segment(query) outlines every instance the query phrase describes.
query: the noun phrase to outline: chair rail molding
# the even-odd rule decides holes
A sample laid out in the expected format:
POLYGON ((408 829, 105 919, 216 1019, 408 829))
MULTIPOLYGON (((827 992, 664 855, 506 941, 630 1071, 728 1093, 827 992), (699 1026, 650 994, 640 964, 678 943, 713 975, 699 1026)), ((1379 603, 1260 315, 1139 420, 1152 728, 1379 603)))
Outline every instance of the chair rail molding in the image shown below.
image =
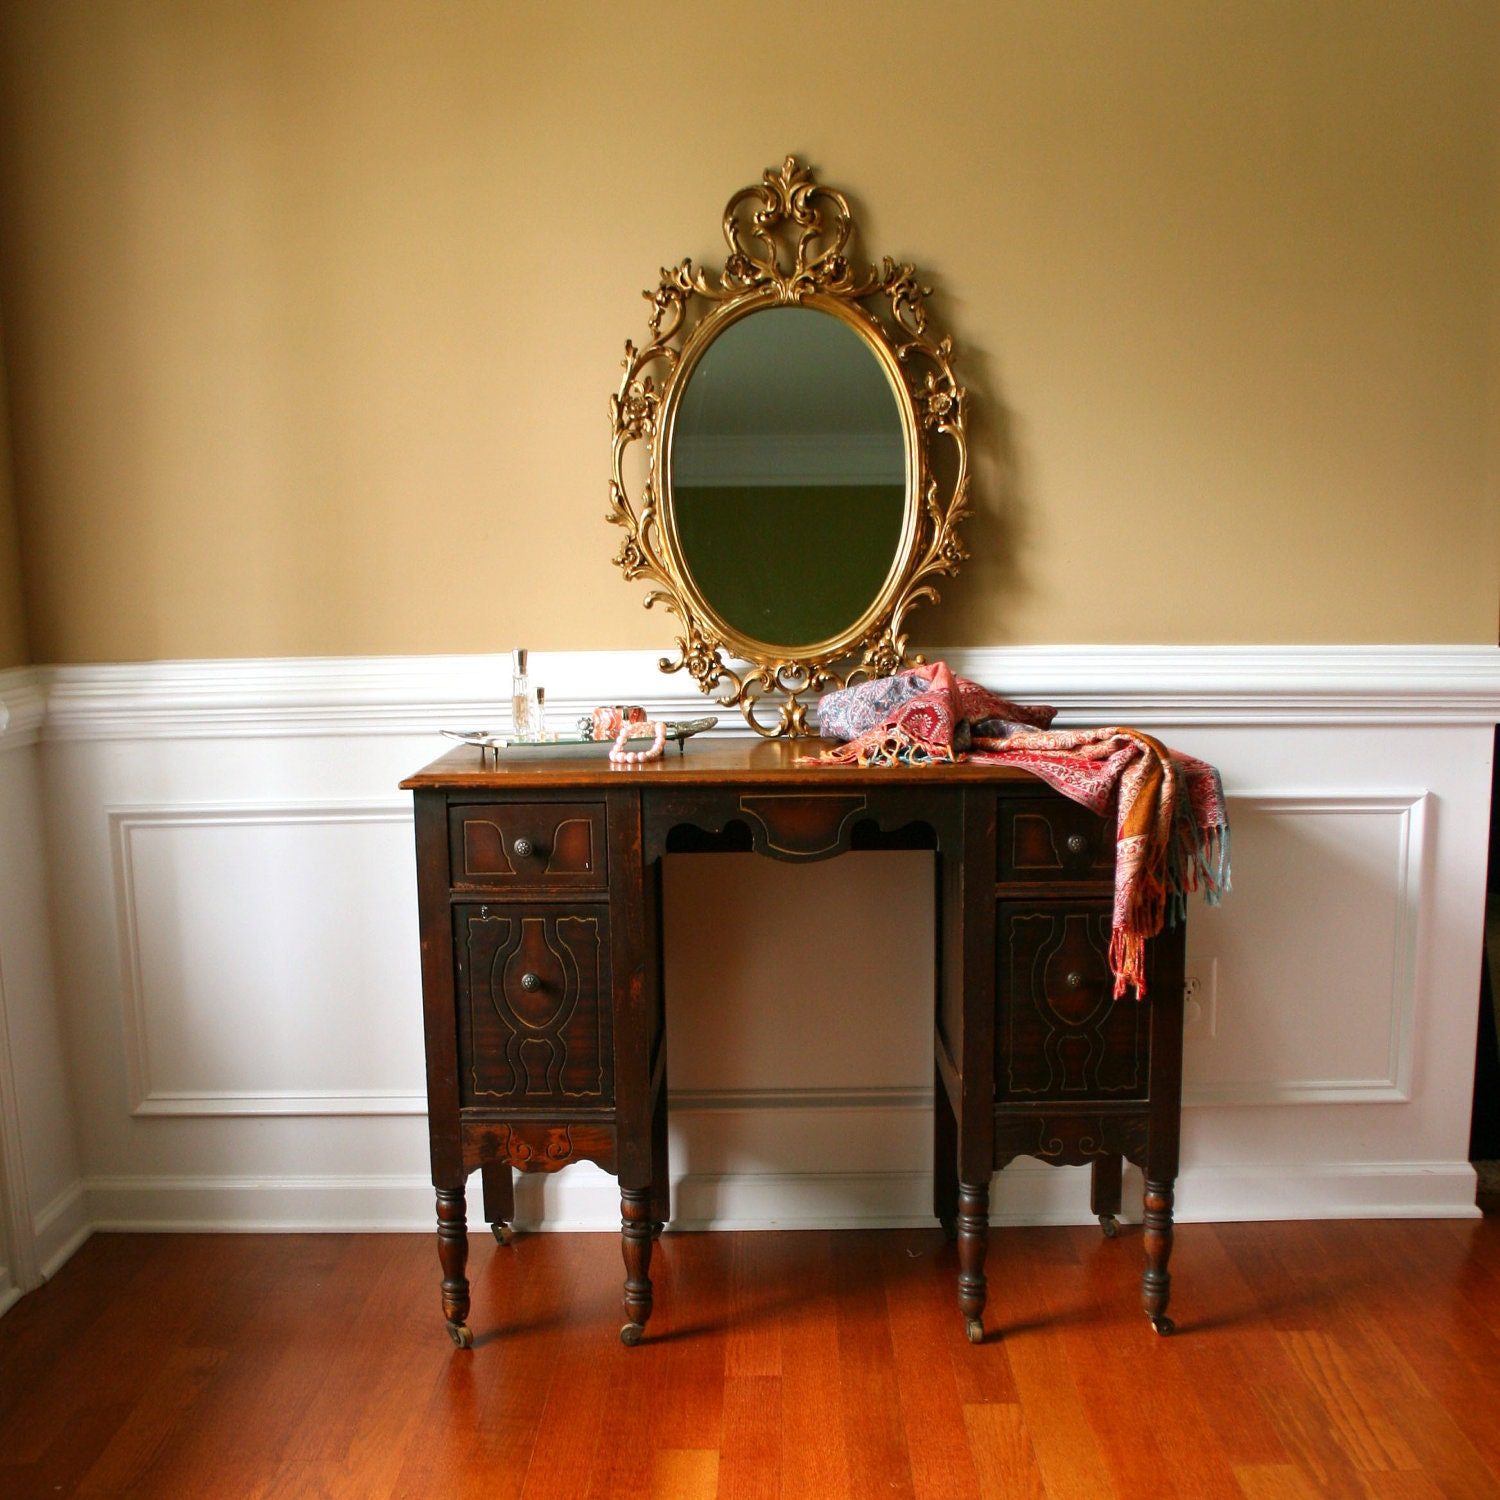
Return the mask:
MULTIPOLYGON (((1016 697, 1054 703, 1064 723, 1320 724, 1402 722, 1492 724, 1500 717, 1500 648, 1485 646, 1152 646, 1068 645, 927 650, 928 659, 946 658, 958 671, 1016 697)), ((33 670, 45 695, 45 737, 52 740, 417 733, 496 722, 509 698, 509 657, 498 654, 461 656, 237 659, 70 665, 33 670)), ((531 674, 547 687, 549 711, 561 723, 601 701, 638 701, 654 717, 693 718, 712 706, 696 690, 658 671, 659 653, 635 651, 532 652, 531 674)), ((719 733, 749 734, 725 713, 719 733)))

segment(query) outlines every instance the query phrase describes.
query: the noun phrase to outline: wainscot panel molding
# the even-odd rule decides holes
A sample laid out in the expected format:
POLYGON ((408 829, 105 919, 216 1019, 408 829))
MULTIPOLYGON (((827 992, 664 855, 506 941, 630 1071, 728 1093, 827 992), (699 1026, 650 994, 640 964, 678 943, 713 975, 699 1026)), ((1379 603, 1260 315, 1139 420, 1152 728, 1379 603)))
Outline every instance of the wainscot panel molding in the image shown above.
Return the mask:
POLYGON ((418 958, 406 927, 416 892, 407 868, 413 835, 411 802, 402 798, 372 803, 272 807, 231 805, 140 807, 108 810, 123 992, 126 1064, 132 1115, 142 1116, 426 1114, 426 1091, 416 1085, 364 1086, 368 1070, 404 1071, 421 1046, 420 1025, 409 1004, 418 958), (299 1067, 354 1070, 355 1077, 288 1088, 276 1083, 289 1060, 256 1024, 290 1003, 300 1010, 299 1067), (363 1046, 315 1023, 330 1016, 319 995, 356 985, 361 995, 363 1046), (212 1070, 217 1081, 254 1076, 257 1065, 270 1081, 264 1086, 174 1087, 153 1082, 152 1053, 169 1069, 212 1070), (257 887, 224 874, 254 864, 264 874, 322 866, 325 877, 304 892, 293 880, 257 887), (350 909, 333 899, 327 921, 318 898, 336 898, 348 870, 362 869, 364 897, 350 909), (377 908, 368 898, 370 869, 390 875, 377 908), (394 1057, 372 1038, 401 1041, 394 1057), (297 953, 289 971, 285 940, 291 936, 297 953), (369 832, 394 834, 371 843, 369 832), (150 866, 143 892, 142 863, 150 866))
MULTIPOLYGON (((14 912, 45 912, 45 885, 67 897, 47 979, 77 1148, 54 1149, 46 1183, 20 1195, 35 1281, 92 1228, 430 1229, 410 807, 395 784, 446 748, 439 728, 505 727, 509 656, 80 665, 0 673, 13 824, 22 787, 46 836, 46 861, 0 868, 14 912)), ((1219 910, 1191 906, 1188 963, 1203 1002, 1186 1042, 1182 1219, 1473 1213, 1474 1175, 1465 1161, 1483 917, 1492 727, 1500 713, 1500 650, 1484 647, 1151 648, 1078 646, 946 652, 958 669, 1024 700, 1054 702, 1067 724, 1133 722, 1223 769, 1234 823, 1235 889, 1219 910)), ((706 854, 668 857, 666 968, 677 1226, 921 1224, 929 1218, 931 944, 929 856, 908 850, 794 867, 706 854)), ((598 702, 639 701, 655 716, 721 715, 724 735, 749 731, 646 653, 531 653, 555 728, 598 702)), ((614 1182, 589 1168, 518 1183, 518 1222, 528 1227, 618 1229, 614 1182)), ((996 1223, 1088 1221, 1086 1176, 1019 1161, 995 1183, 996 1223)), ((11 1027, 14 1078, 30 1076, 35 1043, 11 1027)), ((0 1252, 0 1302, 26 1276, 0 1252)), ((36 1015, 36 932, 30 933, 27 1016, 36 1015)), ((19 921, 0 931, 6 985, 19 921)))

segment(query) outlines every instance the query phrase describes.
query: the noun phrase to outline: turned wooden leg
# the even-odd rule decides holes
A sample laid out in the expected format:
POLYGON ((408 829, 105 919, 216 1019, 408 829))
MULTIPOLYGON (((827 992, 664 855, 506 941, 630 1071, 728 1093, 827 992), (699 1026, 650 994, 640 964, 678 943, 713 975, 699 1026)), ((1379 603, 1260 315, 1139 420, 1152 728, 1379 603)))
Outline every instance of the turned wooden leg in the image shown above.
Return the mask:
POLYGON ((513 1243, 512 1222, 514 1218, 514 1194, 512 1169, 508 1162, 496 1162, 481 1168, 484 1215, 491 1228, 498 1243, 506 1247, 513 1243))
POLYGON ((652 1310, 653 1294, 649 1273, 653 1241, 652 1188, 622 1188, 622 1249, 626 1272, 624 1287, 624 1306, 627 1320, 621 1330, 621 1341, 628 1345, 638 1344, 652 1310))
POLYGON ((957 1122, 940 1071, 935 1065, 933 1210, 950 1242, 956 1238, 959 1188, 957 1152, 958 1134, 957 1122))
POLYGON ((668 1102, 665 1064, 663 1064, 661 1084, 653 1112, 651 1134, 652 1172, 651 1206, 653 1239, 659 1237, 670 1217, 670 1185, 668 1151, 668 1102))
POLYGON ((1162 1181, 1146 1180, 1144 1199, 1144 1240, 1146 1263, 1142 1285, 1142 1305, 1157 1333, 1167 1335, 1174 1331, 1175 1325, 1167 1313, 1170 1290, 1169 1262, 1173 1240, 1173 1210, 1174 1188, 1173 1179, 1162 1181))
POLYGON ((436 1188, 438 1248, 443 1277, 441 1289, 443 1311, 449 1333, 455 1344, 462 1348, 472 1347, 473 1337, 467 1322, 470 1305, 469 1284, 465 1275, 468 1250, 465 1192, 461 1187, 456 1189, 436 1188))
POLYGON ((1091 1169, 1091 1211, 1097 1216, 1105 1237, 1113 1239, 1118 1235, 1118 1215, 1121 1207, 1123 1159, 1118 1154, 1094 1158, 1091 1169))
POLYGON ((977 1185, 960 1182, 958 1189, 957 1216, 957 1250, 959 1262, 958 1293, 959 1307, 965 1319, 967 1336, 973 1344, 984 1340, 982 1319, 987 1297, 987 1281, 983 1269, 987 1249, 989 1184, 977 1185))

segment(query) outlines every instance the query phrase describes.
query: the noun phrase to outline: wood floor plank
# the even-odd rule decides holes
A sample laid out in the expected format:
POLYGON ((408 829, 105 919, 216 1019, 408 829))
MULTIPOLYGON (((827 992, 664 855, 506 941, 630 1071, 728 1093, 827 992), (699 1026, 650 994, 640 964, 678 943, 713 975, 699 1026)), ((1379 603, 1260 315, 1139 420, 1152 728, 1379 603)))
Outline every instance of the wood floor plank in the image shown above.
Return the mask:
POLYGON ((782 1317, 782 1425, 780 1455, 783 1500, 846 1500, 851 1494, 840 1390, 838 1308, 840 1289, 835 1247, 844 1243, 843 1237, 824 1230, 800 1236, 806 1247, 800 1262, 797 1296, 789 1298, 782 1317))
POLYGON ((1385 1274, 1363 1287, 1362 1306, 1381 1324, 1425 1388, 1438 1400, 1493 1472, 1500 1473, 1500 1425, 1493 1416, 1500 1407, 1500 1339, 1475 1315, 1472 1307, 1446 1279, 1463 1259, 1444 1260, 1443 1245, 1450 1237, 1433 1226, 1391 1221, 1369 1236, 1371 1250, 1381 1261, 1385 1274))
POLYGON ((167 1349, 154 1377, 123 1421, 114 1430, 109 1443, 85 1473, 75 1492, 78 1496, 114 1500, 130 1493, 143 1473, 149 1469, 163 1444, 191 1414, 223 1357, 223 1350, 167 1349))
POLYGON ((1038 1251, 1052 1250, 1050 1258, 1040 1254, 1014 1266, 1006 1288, 1008 1311, 1003 1335, 1026 1426, 1049 1500, 1096 1500, 1116 1493, 1075 1380, 1067 1352, 1056 1334, 1048 1302, 1039 1283, 1039 1270, 1045 1257, 1058 1266, 1058 1231, 1028 1233, 1038 1251))
POLYGON ((1357 1470, 1367 1473, 1388 1470, 1413 1470, 1421 1467, 1409 1445, 1358 1373, 1338 1340, 1321 1331, 1292 1331, 1281 1335, 1309 1386, 1317 1393, 1330 1420, 1331 1430, 1357 1470))
POLYGON ((1064 1343, 1077 1387, 1118 1493, 1191 1494, 1195 1500, 1238 1500, 1239 1490, 1229 1463, 1197 1401, 1197 1393, 1176 1356, 1177 1341, 1158 1336, 1140 1308, 1141 1251, 1135 1236, 1110 1241, 1092 1227, 1070 1231, 1077 1257, 1075 1267, 1058 1268, 1043 1286, 1055 1314, 1073 1306, 1079 1314, 1061 1325, 1058 1336, 1064 1343))
MULTIPOLYGON (((931 1237, 927 1232, 902 1232, 884 1238, 881 1248, 882 1278, 914 1492, 919 1500, 979 1500, 980 1492, 969 1444, 947 1324, 960 1321, 942 1285, 948 1279, 935 1277, 930 1255, 931 1237)), ((964 1340, 964 1348, 972 1350, 977 1363, 982 1351, 964 1340)))
POLYGON ((936 1231, 666 1236, 657 1251, 658 1310, 639 1348, 619 1344, 621 1263, 617 1235, 537 1235, 504 1252, 476 1232, 471 1253, 476 1348, 459 1352, 447 1341, 438 1307, 439 1270, 431 1236, 111 1236, 90 1247, 0 1322, 0 1495, 9 1500, 72 1495, 307 1500, 519 1494, 525 1500, 663 1494, 753 1497, 979 1496, 1354 1496, 1383 1500, 1500 1497, 1500 1341, 1486 1312, 1500 1272, 1500 1238, 1486 1224, 1332 1222, 1181 1227, 1174 1262, 1175 1338, 1156 1338, 1139 1309, 1140 1237, 1105 1242, 1093 1228, 997 1231, 989 1342, 969 1346, 955 1310, 953 1253, 936 1231))
POLYGON ((650 1500, 714 1500, 718 1493, 719 1452, 714 1449, 658 1449, 653 1460, 650 1500))
POLYGON ((1334 1435, 1328 1415, 1316 1393, 1308 1387, 1277 1386, 1258 1389, 1256 1393, 1293 1463, 1307 1478, 1316 1492, 1333 1500, 1361 1500, 1370 1493, 1347 1454, 1334 1435))
MULTIPOLYGON (((651 1356, 660 1368, 655 1378, 654 1439, 657 1446, 685 1450, 718 1449, 721 1434, 728 1349, 738 1317, 755 1326, 776 1317, 764 1307, 766 1288, 757 1284, 754 1266, 762 1261, 763 1251, 748 1259, 738 1254, 738 1239, 766 1239, 764 1235, 734 1236, 693 1233, 668 1235, 661 1240, 652 1268, 657 1281, 657 1307, 644 1342, 654 1344, 651 1356), (748 1287, 736 1286, 741 1275, 752 1278, 748 1287)), ((779 1333, 772 1327, 771 1343, 779 1349, 779 1333)))
POLYGON ((1020 1404, 991 1402, 964 1406, 965 1429, 982 1500, 1046 1500, 1047 1494, 1020 1404))
POLYGON ((1449 1493, 1423 1471, 1386 1471, 1365 1476, 1365 1482, 1376 1500, 1444 1500, 1449 1493))
POLYGON ((1292 1463, 1240 1465, 1235 1468, 1235 1477, 1247 1500, 1317 1500, 1320 1492, 1302 1469, 1292 1463))
POLYGON ((613 1378, 611 1363, 600 1355, 618 1335, 619 1290, 613 1274, 620 1263, 617 1237, 609 1234, 578 1235, 578 1272, 563 1326, 556 1367, 538 1427, 533 1451, 521 1493, 521 1500, 573 1500, 586 1493, 598 1446, 604 1409, 613 1378))
MULTIPOLYGON (((730 1314, 725 1336, 723 1373, 727 1377, 780 1377, 782 1372, 779 1303, 786 1286, 783 1269, 793 1262, 794 1246, 788 1244, 789 1236, 770 1232, 729 1236, 730 1314)), ((701 1238, 724 1239, 716 1235, 701 1238)))
POLYGON ((783 1413, 782 1378, 778 1376, 735 1376, 725 1380, 723 1398, 723 1426, 718 1473, 719 1500, 777 1500, 781 1493, 780 1474, 783 1413))
MULTIPOLYGON (((1259 1303, 1212 1225, 1195 1225, 1178 1231, 1173 1258, 1174 1284, 1172 1311, 1181 1331, 1171 1349, 1227 1462, 1237 1470, 1282 1467, 1288 1458, 1254 1393, 1254 1386, 1298 1379, 1275 1335, 1261 1323, 1259 1303)), ((1138 1245, 1138 1233, 1132 1228, 1121 1237, 1138 1245)))
POLYGON ((889 1317, 878 1259, 879 1239, 867 1231, 852 1234, 852 1253, 842 1259, 837 1317, 839 1396, 850 1489, 855 1496, 879 1495, 914 1497, 913 1478, 901 1408, 899 1379, 895 1366, 889 1317))
POLYGON ((1431 1394, 1420 1381, 1385 1328, 1355 1306, 1338 1309, 1336 1327, 1339 1338, 1373 1399, 1401 1432, 1422 1469, 1445 1494, 1457 1500, 1478 1500, 1500 1494, 1500 1476, 1483 1458, 1445 1408, 1431 1394))

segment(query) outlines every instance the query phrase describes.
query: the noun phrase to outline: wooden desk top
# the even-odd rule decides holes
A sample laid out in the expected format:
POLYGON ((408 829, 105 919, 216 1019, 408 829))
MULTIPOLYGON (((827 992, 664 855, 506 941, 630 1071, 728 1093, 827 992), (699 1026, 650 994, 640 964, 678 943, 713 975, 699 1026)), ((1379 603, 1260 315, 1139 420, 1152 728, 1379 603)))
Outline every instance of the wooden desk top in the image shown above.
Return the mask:
POLYGON ((822 741, 752 740, 690 740, 683 752, 670 745, 661 760, 644 764, 614 765, 603 748, 597 757, 559 756, 508 760, 474 746, 460 745, 400 784, 403 789, 600 788, 610 784, 701 786, 805 785, 832 788, 853 783, 892 786, 1035 781, 1029 772, 1015 768, 968 764, 860 768, 818 762, 815 757, 829 745, 822 741))

